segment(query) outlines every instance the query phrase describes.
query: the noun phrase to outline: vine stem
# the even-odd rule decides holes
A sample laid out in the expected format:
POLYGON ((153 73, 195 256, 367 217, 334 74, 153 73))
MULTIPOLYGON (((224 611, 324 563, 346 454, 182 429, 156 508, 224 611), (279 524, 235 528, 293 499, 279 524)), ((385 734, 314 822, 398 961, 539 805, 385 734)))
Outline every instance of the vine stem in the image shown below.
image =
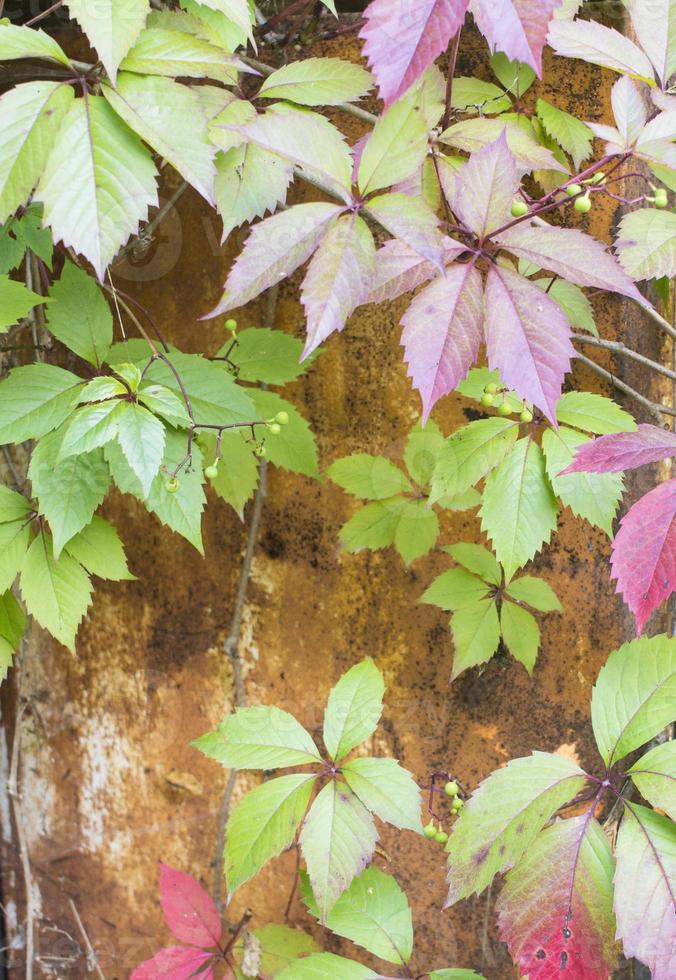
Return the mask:
POLYGON ((44 11, 32 18, 23 25, 25 27, 30 27, 39 22, 45 19, 63 5, 63 0, 58 0, 44 11))
POLYGON ((652 401, 617 377, 611 372, 597 364, 596 362, 582 354, 577 353, 576 360, 584 364, 600 376, 608 381, 625 394, 632 398, 647 410, 656 424, 661 425, 663 421, 661 415, 676 417, 676 409, 652 401))
POLYGON ((453 40, 451 49, 450 60, 447 79, 445 101, 445 110, 442 123, 443 131, 448 128, 452 111, 452 96, 453 84, 462 28, 459 28, 453 40))
POLYGON ((138 241, 146 237, 151 236, 185 192, 189 185, 187 181, 183 181, 179 186, 170 199, 163 205, 155 216, 144 228, 142 235, 135 237, 118 255, 114 264, 116 264, 132 251, 136 248, 138 241))
POLYGON ((633 350, 621 342, 604 339, 585 334, 573 333, 571 337, 574 341, 610 351, 635 361, 655 372, 663 375, 676 382, 676 371, 669 368, 633 350))

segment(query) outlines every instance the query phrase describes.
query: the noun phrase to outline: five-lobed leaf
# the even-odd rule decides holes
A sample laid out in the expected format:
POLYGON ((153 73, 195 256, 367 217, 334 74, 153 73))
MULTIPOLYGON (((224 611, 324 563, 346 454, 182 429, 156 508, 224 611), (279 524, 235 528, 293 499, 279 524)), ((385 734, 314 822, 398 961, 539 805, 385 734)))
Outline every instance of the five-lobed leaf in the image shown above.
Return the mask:
POLYGON ((383 676, 370 658, 356 665, 344 674, 330 692, 324 717, 323 740, 331 759, 340 760, 358 745, 364 741, 374 732, 382 712, 384 688, 383 676))

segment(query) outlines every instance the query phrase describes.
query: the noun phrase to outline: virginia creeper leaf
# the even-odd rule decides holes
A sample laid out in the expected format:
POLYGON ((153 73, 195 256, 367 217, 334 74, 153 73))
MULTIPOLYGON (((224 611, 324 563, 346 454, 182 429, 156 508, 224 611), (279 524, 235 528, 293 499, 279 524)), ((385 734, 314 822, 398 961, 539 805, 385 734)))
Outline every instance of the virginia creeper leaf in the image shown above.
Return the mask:
POLYGON ((451 102, 452 107, 464 113, 471 114, 479 113, 492 115, 511 110, 512 106, 512 101, 502 88, 492 83, 473 77, 460 76, 454 78, 451 102))
POLYGON ((0 523, 0 552, 2 556, 2 562, 0 562, 0 593, 4 593, 10 589, 21 567, 30 543, 31 535, 30 526, 31 520, 28 511, 24 516, 0 523))
POLYGON ((516 120, 503 115, 496 118, 473 118, 454 123, 439 136, 440 141, 470 154, 495 141, 504 133, 510 151, 516 160, 521 170, 532 170, 549 169, 566 173, 568 169, 559 162, 549 150, 536 141, 532 128, 528 131, 516 120))
POLYGON ((650 424, 640 424, 635 432, 622 432, 603 436, 577 451, 573 463, 568 467, 566 472, 617 472, 627 469, 632 469, 676 456, 676 436, 671 432, 650 424))
POLYGON ((441 498, 461 493, 473 486, 502 461, 514 444, 518 436, 518 427, 511 419, 494 417, 474 421, 453 433, 440 450, 433 474, 430 498, 430 503, 438 502, 441 498))
POLYGON ((70 15, 78 22, 102 61, 110 78, 114 81, 120 63, 137 39, 143 29, 150 10, 149 0, 100 0, 95 5, 88 0, 66 0, 70 15))
POLYGON ((428 152, 428 128, 414 96, 408 96, 390 107, 378 120, 366 141, 357 164, 357 183, 362 196, 393 185, 406 179, 420 168, 428 152))
POLYGON ((86 572, 74 558, 66 553, 55 559, 51 535, 42 531, 31 543, 22 565, 20 581, 21 595, 30 614, 63 645, 74 651, 76 631, 91 601, 92 585, 86 572))
POLYGON ((404 461, 410 477, 421 488, 427 487, 431 481, 439 454, 444 444, 444 439, 438 427, 434 421, 430 420, 423 425, 418 422, 409 434, 404 451, 404 461))
MULTIPOLYGON (((621 432, 634 431, 637 427, 632 416, 611 399, 592 392, 575 391, 565 393, 557 404, 557 418, 559 422, 596 434, 602 435, 621 432)), ((674 451, 676 454, 676 441, 674 441, 674 451)))
POLYGON ((676 820, 676 741, 670 740, 652 748, 634 764, 628 772, 642 796, 656 808, 664 810, 672 820, 676 820))
MULTIPOLYGON (((395 239, 387 241, 376 253, 375 269, 370 284, 370 292, 365 302, 376 303, 392 300, 435 277, 438 273, 437 267, 431 262, 423 259, 419 253, 403 242, 395 239)), ((442 244, 444 263, 450 262, 464 251, 464 246, 444 236, 442 244)))
POLYGON ((258 419, 270 419, 281 411, 285 411, 289 418, 288 423, 281 428, 281 432, 275 435, 271 434, 264 440, 268 459, 273 465, 298 473, 315 478, 319 476, 318 453, 315 437, 308 423, 295 406, 275 393, 258 388, 250 389, 258 419))
MULTIPOLYGON (((224 432, 221 442, 222 457, 218 467, 218 475, 209 481, 217 495, 231 505, 242 521, 246 503, 252 498, 258 485, 258 458, 254 455, 253 447, 239 432, 224 432)), ((205 453, 207 465, 214 463, 216 450, 216 436, 200 437, 200 443, 205 453)))
POLYGON ((500 627, 503 640, 511 655, 525 667, 530 675, 533 671, 540 643, 540 631, 538 623, 531 613, 512 602, 503 601, 500 612, 500 627))
POLYGON ((453 668, 451 680, 455 680, 464 670, 485 662, 490 659, 497 650, 500 640, 500 624, 494 599, 486 598, 470 605, 465 605, 454 614, 451 620, 451 626, 454 648, 453 668))
POLYGON ((213 78, 225 84, 237 85, 238 71, 248 71, 247 66, 238 59, 226 55, 221 48, 200 37, 178 31, 153 27, 143 31, 138 40, 121 63, 120 70, 126 73, 135 73, 144 77, 144 82, 150 82, 149 76, 166 76, 200 78, 213 78))
POLYGON ((439 220, 436 215, 421 198, 417 198, 401 193, 389 193, 370 199, 365 211, 393 236, 406 243, 423 257, 434 263, 439 270, 443 272, 443 237, 438 228, 439 220))
POLYGON ((591 303, 581 288, 564 280, 545 277, 532 280, 536 286, 544 290, 561 308, 566 315, 571 326, 585 330, 595 336, 599 336, 594 317, 594 310, 591 303))
POLYGON ((439 522, 436 514, 423 499, 406 499, 402 501, 394 534, 394 543, 395 547, 407 566, 417 559, 429 553, 436 543, 439 533, 439 522))
POLYGON ((117 439, 129 465, 140 482, 144 497, 149 496, 151 485, 159 470, 163 458, 165 442, 165 430, 163 424, 150 412, 139 404, 127 404, 117 420, 117 439))
POLYGON ((553 489, 563 505, 569 507, 575 515, 586 519, 612 537, 612 526, 624 488, 622 475, 610 473, 601 474, 579 473, 559 475, 572 460, 577 447, 590 441, 589 437, 561 425, 558 430, 547 429, 543 435, 542 446, 545 457, 546 470, 553 489))
POLYGON ((454 197, 452 203, 455 212, 465 225, 481 238, 510 221, 510 210, 519 185, 519 176, 516 161, 508 146, 506 130, 503 130, 495 141, 490 142, 472 154, 456 180, 454 197))
POLYGON ((339 977, 343 980, 378 980, 378 975, 372 970, 358 963, 332 953, 319 953, 300 959, 277 975, 276 980, 334 980, 339 977))
MULTIPOLYGON (((211 362, 201 355, 170 351, 166 356, 179 374, 184 388, 190 401, 196 424, 228 424, 254 421, 256 410, 248 391, 236 384, 230 373, 217 363, 211 362)), ((148 382, 156 382, 170 389, 185 403, 185 397, 174 372, 165 361, 156 360, 147 371, 145 377, 148 382)), ((147 359, 141 357, 143 368, 147 359)))
POLYGON ((341 771, 349 787, 367 808, 380 819, 400 829, 408 829, 418 833, 422 832, 420 817, 421 802, 419 789, 409 772, 401 767, 394 759, 384 758, 358 757, 341 766, 341 771))
POLYGON ((4 333, 8 328, 26 316, 35 306, 49 302, 47 298, 25 287, 22 283, 11 280, 5 275, 0 275, 0 333, 4 333))
POLYGON ((256 706, 247 708, 239 708, 222 722, 217 731, 202 736, 190 744, 228 768, 261 769, 272 769, 321 762, 321 756, 308 733, 292 715, 274 706, 256 706))
POLYGON ((490 65, 494 73, 505 89, 511 94, 518 98, 524 95, 534 82, 536 75, 531 67, 518 60, 510 59, 501 51, 497 51, 490 57, 490 65))
POLYGON ((552 105, 544 99, 537 99, 537 115, 548 135, 557 141, 564 150, 572 157, 576 170, 580 169, 580 164, 592 154, 593 134, 587 125, 572 115, 552 105))
MULTIPOLYGON (((319 947, 313 937, 298 929, 287 926, 277 925, 271 923, 252 930, 251 935, 255 938, 260 954, 260 965, 257 973, 266 980, 275 977, 291 964, 295 963, 301 956, 312 954, 319 951, 319 947)), ((244 943, 239 940, 234 948, 236 952, 244 954, 245 950, 244 943)))
POLYGON ((294 380, 304 372, 306 366, 300 363, 303 346, 300 340, 278 329, 252 327, 237 333, 236 343, 233 348, 231 340, 218 352, 218 356, 224 356, 225 352, 231 348, 229 359, 237 368, 237 378, 242 381, 261 382, 273 385, 282 385, 294 380))
POLYGON ((55 39, 40 29, 32 29, 27 27, 9 24, 6 20, 0 24, 0 61, 7 61, 28 58, 36 58, 54 60, 66 66, 70 66, 70 61, 55 39))
MULTIPOLYGON (((213 958, 213 953, 207 952, 192 947, 176 946, 160 949, 153 958, 142 963, 134 969, 130 975, 130 980, 187 980, 194 975, 197 970, 204 969, 209 959, 213 958)), ((201 971, 200 976, 203 980, 211 980, 213 974, 210 970, 207 974, 201 971)))
POLYGON ((382 457, 359 453, 338 460, 329 467, 328 474, 332 480, 357 499, 382 500, 399 493, 410 492, 412 488, 402 470, 389 460, 382 457))
POLYGON ((380 501, 374 501, 359 509, 341 529, 339 536, 341 544, 347 551, 356 553, 364 549, 380 550, 393 544, 403 502, 403 497, 396 496, 380 501))
POLYGON ((54 365, 36 363, 12 369, 8 377, 0 383, 0 444, 36 439, 55 429, 67 418, 77 401, 82 382, 76 375, 54 365))
POLYGON ((489 587, 486 582, 462 568, 453 568, 444 572, 435 579, 422 595, 419 601, 437 606, 443 610, 456 612, 461 609, 483 605, 477 601, 489 596, 489 587))
POLYGON ((670 77, 676 70, 676 5, 673 0, 659 0, 655 3, 646 4, 638 0, 629 0, 628 6, 633 26, 640 44, 654 66, 661 83, 665 85, 670 77))
POLYGON ((288 186, 292 178, 292 168, 290 164, 250 143, 218 154, 216 158, 216 174, 214 189, 216 206, 223 221, 223 242, 234 228, 264 215, 267 210, 274 212, 279 204, 285 202, 288 186))
POLYGON ((74 263, 66 260, 60 278, 54 282, 49 294, 51 301, 48 311, 47 326, 51 333, 60 341, 81 357, 98 367, 105 361, 113 341, 113 321, 111 312, 101 290, 95 281, 74 263))
POLYGON ((331 690, 324 717, 323 740, 331 759, 339 760, 364 741, 373 733, 381 716, 384 687, 383 677, 371 659, 366 659, 346 672, 331 690))
POLYGON ((6 678, 8 670, 12 663, 13 655, 18 649, 27 625, 27 619, 21 607, 12 593, 8 591, 0 595, 0 682, 6 678))
POLYGON ((258 93, 259 97, 278 98, 308 106, 337 105, 357 100, 368 92, 372 84, 372 79, 368 72, 359 66, 337 58, 309 58, 283 66, 266 78, 258 93))
POLYGON ((505 53, 508 57, 530 65, 539 77, 542 73, 542 53, 547 37, 547 30, 555 8, 559 5, 560 0, 496 0, 471 0, 470 8, 478 28, 485 37, 492 51, 497 49, 505 53))
POLYGON ((91 523, 67 542, 64 549, 85 567, 89 573, 104 579, 114 581, 132 580, 136 578, 129 571, 122 543, 115 528, 101 517, 94 516, 91 523))
POLYGON ((212 899, 203 887, 190 875, 172 868, 162 862, 160 866, 160 893, 163 911, 168 927, 177 939, 198 946, 206 947, 218 945, 221 935, 222 927, 219 913, 212 899))
POLYGON ((89 453, 107 444, 118 437, 118 421, 127 406, 121 401, 116 399, 89 405, 74 412, 66 426, 58 452, 58 461, 83 453, 89 453))
POLYGON ((506 589, 507 595, 520 602, 524 602, 534 608, 543 612, 562 611, 562 607, 554 591, 544 580, 531 576, 523 576, 509 583, 506 589))
POLYGON ((625 271, 634 278, 639 280, 657 278, 664 276, 671 278, 676 275, 676 215, 670 211, 662 211, 651 208, 645 208, 623 216, 619 226, 619 237, 614 241, 620 263, 625 271))
POLYGON ((497 586, 502 583, 502 571, 493 554, 481 545, 469 543, 458 543, 458 544, 446 547, 444 550, 453 557, 455 561, 485 581, 497 586))
POLYGON ((622 74, 627 74, 654 84, 653 69, 648 59, 641 49, 628 38, 613 29, 593 21, 579 20, 554 20, 550 25, 547 40, 558 55, 581 59, 588 62, 609 68, 622 74))

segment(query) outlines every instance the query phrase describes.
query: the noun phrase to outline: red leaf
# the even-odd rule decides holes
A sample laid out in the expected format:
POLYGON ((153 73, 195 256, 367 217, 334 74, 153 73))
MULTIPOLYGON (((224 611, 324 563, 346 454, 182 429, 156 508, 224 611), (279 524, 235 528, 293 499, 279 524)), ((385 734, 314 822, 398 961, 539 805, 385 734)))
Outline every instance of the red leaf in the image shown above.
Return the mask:
POLYGON ((463 24, 469 0, 373 0, 364 13, 366 22, 359 35, 365 41, 364 52, 377 79, 381 97, 387 106, 397 100, 424 72, 447 47, 449 42, 463 24))
POLYGON ((658 486, 637 501, 626 514, 613 543, 611 562, 613 578, 617 579, 617 588, 635 617, 638 635, 656 608, 676 590, 676 525, 673 520, 676 515, 676 480, 672 480, 658 486))
POLYGON ((610 434, 595 439, 578 448, 573 461, 560 475, 577 472, 591 472, 600 473, 619 472, 676 456, 676 435, 670 432, 648 424, 639 424, 637 431, 610 434))
POLYGON ((560 396, 564 376, 570 368, 570 358, 576 355, 571 343, 569 322, 558 305, 544 292, 524 277, 506 268, 492 266, 487 277, 485 299, 485 330, 489 368, 497 370, 508 388, 515 389, 521 397, 539 407, 556 427, 555 405, 560 396))
MULTIPOLYGON (((187 980, 214 955, 211 953, 188 947, 169 947, 162 949, 151 959, 141 964, 131 973, 130 980, 187 980)), ((199 974, 200 980, 211 980, 214 971, 210 970, 199 974)))
POLYGON ((161 863, 160 870, 160 890, 162 907, 168 927, 178 939, 196 946, 208 947, 218 945, 222 929, 220 915, 213 901, 206 891, 192 876, 161 863))
POLYGON ((454 389, 465 376, 476 359, 483 337, 482 281, 480 273, 470 264, 449 266, 445 278, 438 278, 415 297, 402 320, 402 343, 405 349, 405 357, 414 386, 421 394, 423 406, 423 425, 437 400, 454 389))
POLYGON ((560 4, 562 0, 473 0, 471 9, 478 28, 485 37, 491 49, 504 52, 508 57, 529 64, 540 77, 542 73, 542 53, 546 40, 549 25, 553 12, 560 4))

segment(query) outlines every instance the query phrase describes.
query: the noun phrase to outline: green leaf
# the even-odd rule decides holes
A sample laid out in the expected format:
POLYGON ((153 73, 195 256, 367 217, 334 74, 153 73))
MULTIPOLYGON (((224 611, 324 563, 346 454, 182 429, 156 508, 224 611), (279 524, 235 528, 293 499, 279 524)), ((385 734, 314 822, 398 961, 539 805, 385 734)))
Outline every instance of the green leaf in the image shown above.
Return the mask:
POLYGON ((575 515, 583 517, 612 537, 612 526, 624 489, 622 473, 578 473, 558 475, 572 463, 577 448, 590 441, 590 437, 561 425, 558 430, 546 429, 542 441, 547 473, 554 491, 564 505, 569 507, 575 515))
POLYGON ((0 564, 0 592, 4 592, 10 589, 21 567, 30 543, 31 532, 30 530, 31 518, 27 515, 17 519, 0 523, 0 553, 2 557, 0 564))
MULTIPOLYGON (((4 121, 0 137, 0 224, 27 201, 46 164, 49 153, 73 98, 72 88, 57 82, 36 81, 18 85, 11 89, 0 98, 0 112, 4 121)), ((9 266, 5 271, 9 271, 14 266, 9 266)))
POLYGON ((94 378, 84 386, 80 394, 79 403, 93 403, 127 394, 128 390, 126 386, 116 378, 108 376, 99 376, 94 378))
POLYGON ((591 155, 594 137, 592 130, 573 115, 555 107, 543 99, 538 99, 536 105, 537 115, 548 135, 558 142, 563 149, 572 157, 576 170, 580 169, 580 164, 591 155))
POLYGON ((118 400, 111 400, 90 405, 76 411, 66 425, 58 456, 60 461, 70 456, 90 452, 116 439, 118 431, 118 421, 125 410, 125 404, 118 400))
POLYGON ((364 549, 380 550, 393 544, 403 501, 402 497, 393 497, 386 500, 372 502, 358 510, 341 529, 339 536, 342 547, 351 552, 356 553, 364 549))
POLYGON ((71 16, 78 22, 102 61, 110 78, 114 81, 120 63, 140 34, 145 24, 150 8, 149 0, 99 0, 93 5, 90 0, 66 0, 71 16))
POLYGON ((506 113, 494 118, 467 118, 453 124, 438 137, 441 142, 470 154, 499 138, 504 131, 510 151, 517 161, 521 169, 531 170, 550 169, 566 173, 567 169, 557 161, 551 151, 540 144, 537 140, 531 122, 525 117, 506 113))
POLYGON ((75 559, 66 553, 62 553, 59 559, 55 559, 51 536, 44 531, 34 539, 23 562, 20 580, 21 593, 29 613, 62 644, 74 651, 76 631, 91 601, 92 585, 87 573, 75 559))
POLYGON ((405 98, 398 100, 379 118, 365 145, 360 159, 358 171, 358 187, 362 196, 401 182, 417 171, 422 164, 428 151, 428 129, 417 105, 415 95, 408 94, 405 98))
POLYGON ((321 757, 309 734, 291 714, 274 706, 257 706, 246 708, 240 708, 226 718, 216 732, 208 733, 190 744, 228 768, 257 769, 273 769, 322 762, 321 757))
POLYGON ((135 576, 129 572, 123 546, 116 529, 102 517, 94 516, 90 524, 68 541, 64 549, 90 573, 106 580, 117 581, 134 580, 135 576))
MULTIPOLYGON (((293 169, 288 162, 251 143, 240 146, 235 146, 225 152, 218 153, 216 160, 216 176, 214 186, 215 203, 223 222, 222 242, 226 240, 234 228, 263 215, 268 211, 274 212, 279 204, 285 202, 288 186, 292 179, 293 169)), ((218 132, 229 138, 233 136, 234 130, 212 130, 211 134, 218 132)))
POLYGON ((608 767, 648 741, 676 718, 676 640, 662 635, 650 638, 643 637, 625 644, 611 653, 606 663, 599 673, 592 697, 592 725, 599 750, 608 767))
POLYGON ((56 339, 98 368, 105 361, 113 341, 113 321, 111 312, 100 288, 94 280, 72 262, 66 260, 60 279, 53 284, 49 294, 52 301, 49 308, 47 326, 56 339))
MULTIPOLYGON (((16 269, 22 263, 25 251, 24 243, 16 237, 17 220, 11 217, 0 229, 0 275, 3 275, 16 269)), ((0 99, 0 110, 3 105, 0 99)))
POLYGON ((42 227, 42 218, 43 214, 41 206, 31 204, 25 210, 22 218, 14 222, 13 229, 15 235, 25 248, 30 250, 45 262, 50 271, 52 270, 53 246, 51 234, 48 228, 42 227))
MULTIPOLYGON (((411 912, 406 896, 392 876, 386 874, 377 867, 369 867, 354 879, 348 889, 343 893, 327 916, 326 925, 330 931, 357 944, 381 959, 399 965, 409 962, 413 946, 413 929, 411 912)), ((319 917, 319 911, 309 890, 309 884, 306 877, 301 885, 310 913, 319 917)))
POLYGON ((31 508, 26 498, 21 494, 14 491, 3 485, 0 485, 0 523, 11 522, 25 518, 30 512, 31 508))
POLYGON ((402 470, 389 460, 385 458, 364 453, 358 453, 335 461, 328 469, 328 476, 347 492, 358 499, 375 500, 382 500, 400 493, 410 492, 412 488, 402 470))
POLYGON ((563 608, 552 588, 542 579, 532 576, 523 576, 509 583, 505 593, 517 601, 525 603, 542 612, 562 612, 563 608))
POLYGON ((139 77, 128 72, 121 72, 115 89, 103 85, 103 94, 118 116, 162 157, 168 161, 210 204, 214 205, 215 150, 208 137, 208 123, 200 108, 199 100, 191 89, 168 78, 139 77), (177 125, 177 119, 190 119, 190 125, 177 125))
POLYGON ((611 399, 591 392, 568 392, 561 397, 557 404, 557 418, 559 422, 599 435, 636 430, 636 423, 632 416, 611 399))
POLYGON ((530 66, 515 60, 511 60, 502 52, 495 52, 490 59, 490 64, 494 73, 506 90, 519 99, 534 82, 536 75, 530 66))
POLYGON ((308 106, 337 105, 357 100, 366 94, 372 86, 373 80, 370 74, 359 66, 337 58, 309 58, 286 65, 274 72, 265 80, 258 93, 259 97, 278 98, 308 106))
MULTIPOLYGON (((567 317, 571 326, 582 329, 597 337, 599 336, 594 317, 593 307, 586 295, 580 287, 561 279, 554 280, 546 277, 533 280, 534 284, 548 294, 561 308, 567 317)), ((521 267, 522 259, 519 263, 521 267)))
POLYGON ((253 13, 253 7, 248 0, 200 0, 200 5, 225 14, 226 18, 237 31, 242 40, 238 43, 245 43, 246 39, 250 40, 255 48, 255 43, 252 31, 252 23, 256 23, 253 13))
MULTIPOLYGON (((250 934, 254 937, 260 950, 260 964, 258 970, 259 977, 276 977, 280 972, 303 956, 317 952, 320 948, 313 937, 295 928, 271 923, 252 930, 250 934)), ((235 952, 241 960, 244 951, 244 943, 239 939, 234 948, 235 952)))
POLYGON ((22 284, 9 279, 7 275, 0 275, 0 333, 4 332, 10 327, 26 316, 37 305, 48 303, 47 299, 27 288, 22 284))
POLYGON ((527 669, 528 673, 532 674, 540 644, 540 629, 538 623, 531 613, 512 602, 503 601, 500 613, 500 623, 502 638, 511 655, 527 669))
POLYGON ((497 561, 490 551, 482 546, 470 543, 458 543, 458 544, 446 547, 442 549, 452 556, 454 560, 463 566, 469 571, 477 575, 482 579, 498 587, 502 581, 502 571, 497 561))
POLYGON ((482 499, 482 494, 476 489, 471 487, 459 493, 440 498, 437 502, 441 508, 456 511, 466 511, 474 508, 480 506, 482 499))
POLYGON ((624 216, 619 226, 619 236, 615 244, 622 267, 633 279, 642 280, 664 276, 673 277, 676 269, 676 215, 670 211, 663 211, 652 208, 643 208, 624 216))
POLYGON ((428 506, 426 501, 406 499, 402 501, 394 537, 394 543, 395 547, 407 566, 417 559, 429 553, 436 543, 439 533, 439 523, 436 513, 428 506))
POLYGON ((22 609, 12 593, 8 591, 0 595, 0 682, 6 678, 8 670, 12 663, 13 653, 17 651, 26 628, 27 619, 22 609))
MULTIPOLYGON (((254 495, 258 482, 258 460, 250 443, 238 432, 224 432, 221 443, 221 459, 218 465, 218 476, 210 481, 217 495, 233 507, 239 517, 243 519, 244 506, 254 495)), ((216 438, 212 436, 200 437, 200 442, 205 452, 208 465, 215 460, 216 438)))
POLYGON ((499 465, 487 476, 481 513, 482 529, 492 541, 495 554, 504 569, 506 580, 510 580, 516 571, 532 559, 543 543, 547 542, 556 526, 557 516, 556 500, 546 477, 544 457, 540 446, 527 437, 518 441, 499 465))
POLYGON ((250 791, 234 809, 227 824, 224 864, 229 896, 259 871, 267 861, 279 854, 292 843, 309 802, 315 778, 312 774, 303 773, 282 776, 268 781, 250 791))
MULTIPOLYGON (((501 391, 503 399, 513 412, 520 412, 523 407, 523 402, 516 392, 507 390, 500 376, 498 370, 490 370, 486 367, 475 367, 470 369, 466 378, 458 384, 455 390, 464 396, 480 403, 485 390, 485 386, 489 383, 494 383, 501 391)), ((526 275, 521 268, 518 270, 526 275)))
POLYGON ((664 810, 672 820, 676 820, 676 741, 672 740, 660 744, 651 749, 634 764, 628 771, 641 795, 654 807, 664 810))
POLYGON ((239 380, 249 382, 261 382, 273 385, 283 385, 294 380, 307 370, 308 361, 301 362, 303 343, 298 339, 280 330, 252 327, 237 333, 236 342, 233 348, 232 341, 228 341, 218 352, 218 356, 224 356, 232 348, 228 359, 237 367, 237 376, 239 380))
POLYGON ((332 760, 339 760, 364 741, 374 732, 382 712, 382 704, 384 689, 383 676, 370 658, 357 664, 345 673, 331 690, 324 717, 323 736, 325 746, 332 760))
POLYGON ((472 487, 498 465, 510 451, 518 438, 519 427, 512 419, 495 417, 471 422, 453 434, 440 449, 432 478, 430 497, 430 504, 435 503, 446 497, 462 493, 472 487))
POLYGON ((451 620, 451 628, 455 652, 453 662, 452 680, 456 679, 460 673, 470 667, 476 666, 489 660, 497 650, 500 640, 500 625, 495 601, 491 599, 483 599, 471 605, 465 605, 454 614, 451 620))
POLYGON ((275 393, 258 389, 251 389, 250 393, 255 409, 253 417, 262 420, 274 418, 280 411, 285 411, 289 417, 289 422, 281 428, 281 432, 275 435, 271 434, 266 435, 264 441, 267 453, 267 459, 274 465, 290 471, 312 477, 319 477, 318 455, 316 441, 308 423, 295 406, 275 393))
POLYGON ((153 482, 159 471, 163 458, 165 443, 165 430, 163 424, 150 412, 139 404, 126 403, 117 420, 117 439, 130 467, 140 482, 144 498, 148 497, 153 482))
POLYGON ((120 65, 121 72, 117 82, 118 86, 123 73, 133 73, 142 76, 144 85, 152 81, 148 76, 164 77, 209 78, 217 80, 227 85, 237 84, 239 62, 227 54, 220 48, 203 38, 179 31, 152 27, 145 30, 120 65))
POLYGON ((38 498, 40 512, 49 522, 54 544, 54 557, 58 558, 65 544, 91 521, 95 511, 105 498, 110 482, 109 471, 101 449, 71 456, 59 461, 62 432, 56 431, 41 439, 32 454, 28 473, 34 496, 38 498))
POLYGON ((422 832, 420 816, 421 801, 419 788, 408 771, 400 766, 394 759, 384 758, 358 757, 341 766, 341 770, 348 785, 365 806, 380 819, 400 829, 408 829, 418 833, 422 832))
POLYGON ((240 23, 229 20, 222 11, 226 9, 223 2, 219 10, 218 0, 213 5, 205 6, 203 2, 198 3, 193 0, 180 0, 181 7, 195 18, 195 29, 197 34, 227 52, 233 52, 238 47, 246 44, 251 32, 250 22, 245 22, 243 16, 240 23))
POLYGON ((184 400, 168 388, 162 385, 146 385, 138 390, 139 401, 154 414, 160 416, 174 427, 188 427, 190 423, 184 400))
POLYGON ((429 980, 484 980, 483 976, 478 974, 471 970, 461 969, 442 969, 432 971, 429 975, 429 980))
POLYGON ((436 423, 429 419, 424 428, 419 424, 412 430, 407 440, 404 456, 404 461, 411 479, 421 487, 427 487, 432 479, 439 455, 445 441, 436 423))
POLYGON ((4 20, 0 25, 0 61, 7 61, 28 58, 33 58, 54 60, 70 68, 70 60, 55 40, 43 31, 9 24, 4 20))
POLYGON ((38 363, 12 369, 5 380, 0 383, 0 444, 37 439, 59 426, 68 416, 76 403, 82 383, 80 379, 70 372, 53 365, 38 363))
POLYGON ((334 980, 338 977, 342 980, 378 980, 378 975, 372 970, 358 963, 332 953, 319 953, 297 961, 277 975, 276 980, 334 980))
POLYGON ((461 812, 447 846, 450 887, 447 906, 474 893, 480 894, 498 873, 514 866, 527 851, 541 830, 558 808, 576 796, 586 784, 586 776, 579 767, 564 757, 547 753, 535 752, 532 756, 512 760, 504 767, 495 771, 481 783, 461 812))
MULTIPOLYGON (((249 395, 254 393, 237 385, 228 371, 218 364, 207 360, 203 356, 172 351, 167 356, 180 376, 191 403, 196 424, 221 425, 252 421, 256 419, 256 409, 249 395)), ((146 374, 146 380, 164 385, 182 398, 181 389, 171 368, 163 360, 156 360, 146 374)))
POLYGON ((452 100, 451 104, 453 108, 469 114, 479 113, 483 115, 498 114, 512 109, 512 101, 501 88, 492 83, 472 77, 459 76, 453 79, 452 100))
POLYGON ((306 862, 308 872, 322 921, 325 925, 328 914, 354 878, 370 861, 378 838, 371 815, 355 795, 344 785, 331 781, 319 793, 305 819, 300 837, 301 852, 306 862))
POLYGON ((129 236, 138 232, 140 221, 146 220, 149 207, 158 203, 155 181, 156 169, 148 151, 109 106, 103 97, 90 94, 87 99, 75 99, 61 124, 56 141, 37 189, 35 199, 44 205, 44 223, 51 227, 55 241, 61 241, 86 257, 92 264, 101 281, 105 270, 129 236))
POLYGON ((489 594, 489 588, 485 582, 462 568, 455 568, 447 571, 438 576, 427 589, 418 601, 437 606, 446 611, 456 611, 468 607, 474 607, 480 599, 486 598, 489 594))

